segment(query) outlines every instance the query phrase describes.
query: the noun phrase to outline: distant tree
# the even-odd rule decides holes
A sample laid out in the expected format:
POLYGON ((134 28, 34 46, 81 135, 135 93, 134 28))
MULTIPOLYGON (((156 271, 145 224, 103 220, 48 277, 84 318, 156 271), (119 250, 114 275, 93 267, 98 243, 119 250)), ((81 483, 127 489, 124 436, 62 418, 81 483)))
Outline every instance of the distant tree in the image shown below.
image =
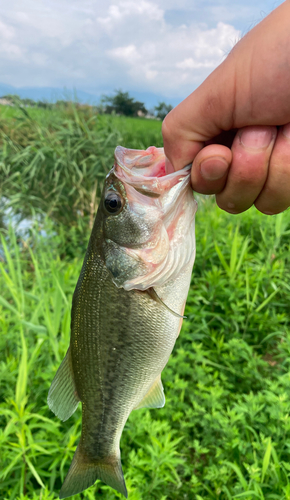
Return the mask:
POLYGON ((18 95, 14 94, 8 94, 1 96, 2 99, 6 99, 6 100, 11 102, 13 104, 18 104, 18 106, 21 102, 21 98, 18 95))
POLYGON ((62 107, 66 108, 70 107, 72 103, 70 102, 72 101, 64 100, 57 100, 55 104, 56 107, 62 107))
POLYGON ((10 99, 20 99, 20 97, 18 95, 14 94, 8 94, 1 96, 1 98, 10 99))
POLYGON ((48 109, 52 109, 54 106, 53 104, 46 101, 42 101, 40 100, 36 102, 36 106, 40 108, 48 109))
POLYGON ((3 99, 7 99, 9 101, 13 104, 17 106, 23 107, 24 106, 32 107, 36 106, 36 102, 32 99, 28 98, 20 98, 18 95, 14 94, 8 94, 4 96, 2 96, 3 99))
POLYGON ((157 106, 154 107, 155 111, 156 117, 162 120, 164 120, 165 117, 173 108, 171 104, 167 104, 164 102, 159 102, 157 106))
POLYGON ((117 114, 128 116, 137 116, 139 110, 140 111, 145 114, 147 114, 147 110, 145 107, 144 103, 137 101, 130 96, 128 92, 124 92, 121 90, 116 90, 114 96, 109 96, 103 95, 101 101, 104 106, 105 104, 105 109, 108 114, 114 112, 117 114))

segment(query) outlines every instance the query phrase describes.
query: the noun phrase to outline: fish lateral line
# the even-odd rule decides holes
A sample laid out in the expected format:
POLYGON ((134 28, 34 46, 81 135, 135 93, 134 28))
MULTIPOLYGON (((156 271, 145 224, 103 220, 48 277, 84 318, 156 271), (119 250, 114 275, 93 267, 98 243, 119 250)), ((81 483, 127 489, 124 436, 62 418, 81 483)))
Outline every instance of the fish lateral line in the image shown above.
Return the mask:
POLYGON ((176 317, 184 319, 188 318, 187 317, 183 315, 181 315, 172 310, 169 306, 164 303, 164 302, 159 296, 156 291, 153 287, 151 287, 146 290, 146 291, 151 298, 156 302, 163 306, 164 307, 172 314, 176 317))

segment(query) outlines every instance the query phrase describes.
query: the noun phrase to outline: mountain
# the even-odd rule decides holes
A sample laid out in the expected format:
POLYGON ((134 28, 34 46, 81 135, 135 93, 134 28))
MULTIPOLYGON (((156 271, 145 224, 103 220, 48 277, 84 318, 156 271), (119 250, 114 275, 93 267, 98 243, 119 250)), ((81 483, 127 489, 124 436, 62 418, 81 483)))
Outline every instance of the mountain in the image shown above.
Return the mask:
POLYGON ((15 94, 22 98, 28 98, 32 99, 36 101, 41 100, 50 102, 54 102, 58 100, 76 100, 83 103, 97 104, 100 100, 100 96, 93 95, 87 92, 81 91, 77 91, 63 88, 45 87, 16 87, 9 85, 0 83, 0 96, 8 94, 15 94))
MULTIPOLYGON (((0 83, 0 97, 9 94, 15 94, 22 98, 29 98, 37 101, 41 100, 43 101, 54 102, 58 100, 76 100, 81 103, 94 104, 98 104, 103 93, 110 95, 114 93, 113 90, 105 92, 87 92, 82 90, 48 87, 15 87, 11 85, 0 83)), ((158 102, 163 101, 174 106, 178 104, 181 100, 176 98, 168 99, 163 96, 148 92, 130 91, 129 89, 129 94, 137 100, 143 102, 148 109, 153 109, 158 102)))

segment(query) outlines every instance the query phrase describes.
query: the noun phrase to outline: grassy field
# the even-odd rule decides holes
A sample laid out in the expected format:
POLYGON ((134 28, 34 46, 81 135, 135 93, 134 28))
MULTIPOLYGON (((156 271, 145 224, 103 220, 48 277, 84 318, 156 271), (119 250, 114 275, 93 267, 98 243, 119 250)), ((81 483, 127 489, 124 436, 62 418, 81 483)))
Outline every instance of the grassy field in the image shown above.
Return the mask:
MULTIPOLYGON (((170 360, 162 375, 166 398, 165 408, 158 410, 139 410, 132 413, 125 427, 121 442, 122 461, 130 500, 230 500, 235 499, 290 500, 290 373, 289 295, 290 283, 290 212, 272 217, 263 216, 254 209, 238 216, 228 215, 217 208, 212 198, 198 197, 199 207, 196 219, 197 253, 183 327, 170 360)), ((72 211, 76 220, 63 218, 61 202, 56 202, 53 211, 39 209, 32 228, 21 235, 10 227, 3 228, 0 249, 0 491, 3 500, 56 500, 80 435, 81 417, 79 410, 63 424, 48 409, 46 399, 50 384, 69 343, 71 298, 80 270, 90 230, 90 212, 72 211)), ((2 131, 2 159, 0 177, 9 187, 8 200, 22 190, 21 181, 10 180, 8 161, 21 178, 25 167, 28 174, 33 165, 23 163, 7 145, 9 135, 25 157, 32 143, 64 129, 73 135, 78 121, 82 124, 76 142, 91 134, 91 141, 84 144, 80 158, 75 155, 75 162, 84 178, 86 174, 79 160, 96 143, 108 160, 103 170, 111 168, 114 142, 128 135, 126 146, 147 147, 149 138, 156 137, 155 144, 160 145, 160 122, 122 119, 118 117, 50 116, 47 110, 34 116, 31 124, 21 117, 21 134, 14 131, 17 109, 0 115, 2 131), (110 146, 106 149, 108 126, 112 132, 110 146)), ((73 500, 98 498, 108 500, 122 497, 100 482, 73 500)), ((57 146, 55 160, 68 152, 67 134, 51 145, 57 146)), ((28 216, 19 199, 13 205, 20 217, 28 216)), ((43 179, 40 166, 34 172, 36 186, 41 186, 43 179)), ((71 199, 63 196, 64 210, 72 212, 71 199)), ((27 208, 37 209, 27 190, 27 208)), ((89 175, 101 172, 93 161, 89 175)), ((44 147, 44 165, 49 155, 44 147)), ((53 172, 59 168, 51 161, 53 172)))
POLYGON ((1 106, 0 113, 0 127, 14 134, 21 131, 28 124, 34 122, 34 125, 43 131, 44 133, 45 129, 56 130, 57 127, 64 127, 71 119, 81 122, 91 122, 97 131, 99 129, 98 124, 100 123, 102 128, 109 123, 112 128, 118 130, 122 141, 126 140, 127 147, 145 148, 153 144, 149 141, 154 139, 154 145, 158 146, 162 146, 161 126, 161 121, 148 119, 109 115, 97 115, 88 107, 79 108, 72 105, 67 108, 54 108, 50 109, 40 108, 25 108, 5 106, 1 106))
POLYGON ((130 148, 145 149, 151 145, 162 146, 161 121, 101 115, 94 115, 89 108, 78 110, 74 105, 68 108, 48 110, 46 109, 1 107, 0 114, 0 212, 11 209, 22 218, 45 212, 57 224, 63 224, 70 227, 77 226, 82 222, 80 217, 89 218, 92 223, 101 189, 104 176, 112 166, 114 150, 117 144, 124 144, 130 148))

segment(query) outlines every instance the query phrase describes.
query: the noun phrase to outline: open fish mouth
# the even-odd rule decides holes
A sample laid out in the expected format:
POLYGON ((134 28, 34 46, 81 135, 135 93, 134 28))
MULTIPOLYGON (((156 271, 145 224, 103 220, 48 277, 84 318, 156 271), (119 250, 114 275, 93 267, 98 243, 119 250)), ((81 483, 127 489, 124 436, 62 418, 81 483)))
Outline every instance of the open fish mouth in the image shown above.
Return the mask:
POLYGON ((125 170, 130 171, 131 175, 143 175, 147 177, 162 177, 166 175, 165 162, 164 149, 152 146, 145 150, 144 151, 129 149, 119 146, 116 147, 115 154, 115 159, 119 166, 125 170))
POLYGON ((125 279, 120 274, 119 278, 114 277, 114 283, 126 290, 136 289, 145 290, 151 287, 159 287, 176 278, 185 266, 193 264, 195 252, 194 219, 197 205, 194 199, 190 183, 190 165, 177 172, 166 173, 165 157, 163 148, 150 147, 146 150, 133 150, 118 146, 115 151, 115 162, 113 171, 118 180, 122 182, 131 212, 138 216, 148 227, 154 219, 154 228, 149 235, 147 241, 138 248, 121 248, 126 256, 142 263, 140 275, 125 279))
POLYGON ((183 179, 189 178, 191 166, 187 166, 180 170, 169 174, 166 170, 164 149, 152 146, 145 150, 135 150, 117 146, 115 153, 115 175, 123 182, 132 186, 138 191, 149 196, 158 196, 169 191, 183 179))

